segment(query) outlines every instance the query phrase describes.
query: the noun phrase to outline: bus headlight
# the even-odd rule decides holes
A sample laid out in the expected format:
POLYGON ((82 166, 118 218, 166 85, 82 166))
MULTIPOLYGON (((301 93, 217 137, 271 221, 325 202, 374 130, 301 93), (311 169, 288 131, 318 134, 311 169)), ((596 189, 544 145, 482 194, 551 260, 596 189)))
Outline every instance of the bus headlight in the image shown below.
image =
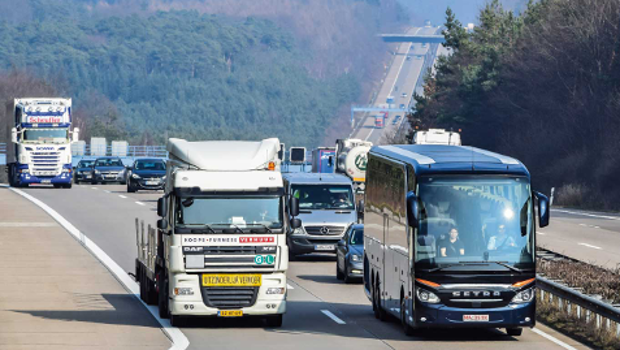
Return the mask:
POLYGON ((513 298, 511 302, 517 304, 530 302, 534 299, 535 295, 535 287, 533 287, 522 291, 518 293, 513 298))
POLYGON ((419 288, 416 290, 416 294, 419 301, 427 303, 439 303, 440 301, 439 297, 433 293, 429 291, 419 288))

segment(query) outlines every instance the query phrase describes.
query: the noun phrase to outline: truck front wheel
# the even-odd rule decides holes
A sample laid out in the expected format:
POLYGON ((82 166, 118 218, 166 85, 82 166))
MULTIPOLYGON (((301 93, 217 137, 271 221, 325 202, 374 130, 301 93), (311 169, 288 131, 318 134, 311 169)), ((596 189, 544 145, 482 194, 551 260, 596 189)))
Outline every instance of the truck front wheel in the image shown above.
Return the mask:
POLYGON ((283 316, 282 314, 278 314, 278 315, 267 316, 266 318, 266 322, 268 327, 276 327, 278 328, 282 326, 283 320, 283 316))

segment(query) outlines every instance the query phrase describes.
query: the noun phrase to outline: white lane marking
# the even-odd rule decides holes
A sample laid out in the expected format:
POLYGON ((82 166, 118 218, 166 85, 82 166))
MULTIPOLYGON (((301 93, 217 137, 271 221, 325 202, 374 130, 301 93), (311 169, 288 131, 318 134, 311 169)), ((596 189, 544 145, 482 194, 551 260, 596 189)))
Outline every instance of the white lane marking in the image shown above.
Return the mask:
POLYGON ((546 233, 541 231, 537 231, 537 234, 541 235, 545 235, 546 233))
POLYGON ((585 227, 589 226, 588 225, 581 223, 578 225, 585 227))
POLYGON ((374 130, 374 125, 373 127, 365 139, 366 142, 370 137, 375 129, 374 130))
POLYGON ((99 189, 96 187, 91 187, 91 189, 95 190, 99 189))
POLYGON ((119 195, 120 198, 126 199, 127 197, 123 195, 119 195))
POLYGON ((17 189, 9 188, 14 192, 29 200, 36 205, 45 211, 62 226, 79 242, 97 258, 123 285, 127 291, 131 293, 152 315, 160 324, 164 332, 173 343, 169 350, 185 350, 190 344, 186 336, 177 328, 171 326, 169 320, 159 318, 159 312, 156 306, 150 306, 146 304, 140 299, 139 292, 139 285, 113 260, 98 246, 68 221, 54 210, 41 201, 30 195, 17 189))
POLYGON ((620 221, 620 217, 612 216, 601 215, 572 211, 568 210, 552 209, 552 211, 576 215, 580 215, 590 217, 606 219, 620 221))
POLYGON ((146 204, 142 202, 138 201, 135 202, 135 203, 142 206, 145 206, 146 204))
POLYGON ((111 191, 109 190, 104 190, 105 193, 111 193, 111 191))
POLYGON ((328 310, 321 310, 321 312, 330 318, 335 322, 338 324, 347 324, 343 320, 339 318, 331 312, 328 310))
POLYGON ((0 222, 0 227, 55 227, 59 225, 55 222, 0 222))
POLYGON ((577 349, 552 336, 546 333, 541 330, 536 328, 532 328, 532 331, 549 340, 565 349, 570 350, 577 350, 577 349))
POLYGON ((594 249, 601 250, 602 250, 602 248, 597 246, 592 245, 585 243, 578 243, 579 245, 594 249))
POLYGON ((294 290, 295 288, 289 284, 287 284, 287 288, 290 290, 294 290))

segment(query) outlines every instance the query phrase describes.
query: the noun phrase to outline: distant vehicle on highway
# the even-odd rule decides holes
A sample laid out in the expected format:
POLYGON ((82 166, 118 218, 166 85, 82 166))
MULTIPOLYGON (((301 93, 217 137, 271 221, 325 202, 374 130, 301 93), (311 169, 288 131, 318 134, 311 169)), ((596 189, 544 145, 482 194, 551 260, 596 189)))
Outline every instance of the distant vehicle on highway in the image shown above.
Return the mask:
POLYGON ((406 105, 404 104, 400 104, 399 108, 401 109, 405 109, 406 105))
POLYGON ((392 123, 394 125, 396 125, 400 119, 401 116, 400 115, 396 115, 392 123))
POLYGON ((432 128, 428 130, 422 130, 414 132, 413 140, 413 144, 433 144, 454 145, 461 146, 461 138, 459 132, 447 131, 444 129, 434 129, 432 128))
POLYGON ((139 190, 163 190, 166 176, 166 164, 164 160, 155 158, 157 159, 139 159, 135 161, 128 172, 126 181, 127 183, 127 192, 136 192, 139 190))
POLYGON ((406 98, 407 97, 407 93, 405 92, 404 91, 401 95, 402 98, 406 98))
POLYGON ((335 253, 337 243, 342 239, 347 228, 357 221, 357 214, 352 180, 342 174, 308 173, 283 173, 285 191, 290 196, 299 200, 299 218, 303 223, 302 227, 292 229, 287 238, 290 256, 319 252, 335 253))
POLYGON ((116 182, 123 185, 126 184, 125 172, 126 168, 119 157, 100 157, 95 160, 91 174, 91 184, 116 182))
POLYGON ((420 60, 423 59, 424 56, 422 55, 416 55, 416 60, 420 60))
POLYGON ((409 54, 406 58, 406 60, 411 60, 411 56, 409 54))
POLYGON ((384 123, 385 117, 382 115, 376 115, 375 118, 375 127, 381 129, 384 127, 384 123))
POLYGON ((74 183, 78 185, 80 181, 91 181, 92 177, 92 167, 94 163, 94 160, 80 160, 77 165, 74 172, 74 183))
POLYGON ((387 97, 386 102, 387 104, 391 104, 394 103, 394 96, 391 96, 391 95, 387 97))
POLYGON ((350 226, 343 238, 343 239, 338 242, 337 247, 336 276, 338 280, 344 280, 346 284, 350 282, 354 279, 361 280, 363 277, 363 273, 364 237, 362 224, 356 224, 350 226))

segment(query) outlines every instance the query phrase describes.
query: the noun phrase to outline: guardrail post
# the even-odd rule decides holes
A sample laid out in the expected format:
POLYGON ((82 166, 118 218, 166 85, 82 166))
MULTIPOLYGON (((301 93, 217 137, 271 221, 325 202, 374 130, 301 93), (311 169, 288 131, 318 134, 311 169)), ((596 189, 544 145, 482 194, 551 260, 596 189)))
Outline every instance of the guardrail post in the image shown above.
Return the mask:
POLYGON ((581 311, 581 306, 577 305, 577 315, 578 319, 581 319, 582 318, 581 311))

